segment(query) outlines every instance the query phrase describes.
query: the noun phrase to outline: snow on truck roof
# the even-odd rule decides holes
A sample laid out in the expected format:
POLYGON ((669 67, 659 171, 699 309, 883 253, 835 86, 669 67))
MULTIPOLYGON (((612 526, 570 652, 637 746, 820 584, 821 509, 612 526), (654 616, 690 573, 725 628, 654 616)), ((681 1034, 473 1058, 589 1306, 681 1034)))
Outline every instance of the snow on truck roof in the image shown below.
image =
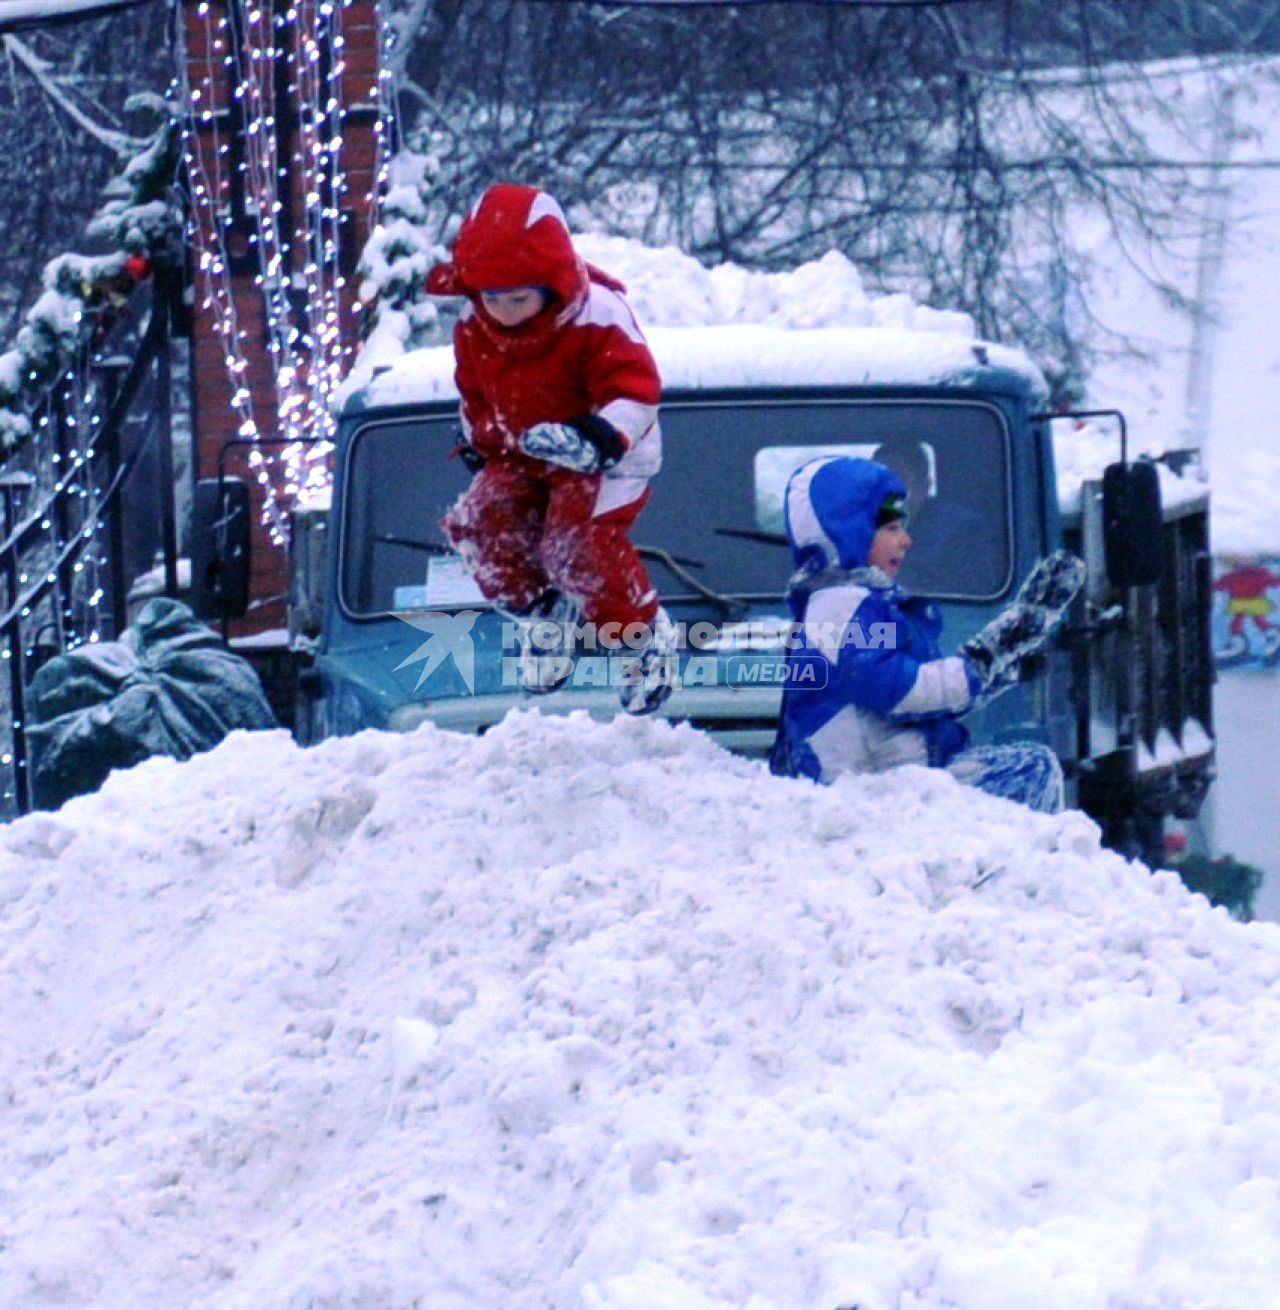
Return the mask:
MULTIPOLYGON (((870 327, 838 327, 803 329, 747 324, 725 326, 647 328, 646 336, 658 364, 665 391, 765 387, 901 385, 927 385, 962 379, 981 367, 1006 368, 1024 378, 1028 387, 1039 387, 1039 374, 1020 352, 979 342, 954 333, 925 333, 870 327)), ((352 410, 456 399, 453 350, 445 345, 409 352, 380 368, 364 386, 349 390, 347 404, 352 410)))
MULTIPOLYGON (((756 272, 729 263, 709 268, 675 248, 653 248, 627 238, 587 234, 574 240, 584 258, 620 278, 657 360, 666 395, 676 391, 829 386, 922 386, 987 382, 998 369, 1032 393, 1048 394, 1041 371, 1021 349, 979 340, 969 314, 923 306, 904 294, 869 295, 853 263, 836 251, 786 272, 756 272)), ((337 399, 346 411, 456 400, 453 351, 449 344, 405 352, 408 319, 385 309, 337 399)), ((1090 424, 1055 432, 1060 504, 1067 515, 1078 514, 1082 482, 1096 478, 1120 454, 1113 435, 1090 424)), ((1164 503, 1202 503, 1208 488, 1194 475, 1180 478, 1160 467, 1164 503)))
MULTIPOLYGON (((969 315, 920 305, 906 295, 870 295, 864 288, 856 267, 838 251, 785 272, 757 272, 729 264, 708 268, 674 248, 656 249, 626 238, 589 235, 575 239, 582 257, 620 277, 657 360, 665 390, 854 385, 929 385, 960 379, 985 366, 1010 370, 1034 390, 1044 390, 1042 373, 1021 350, 978 340, 969 315)), ((451 349, 444 345, 406 353, 400 345, 405 324, 393 313, 384 315, 340 397, 354 409, 444 400, 456 396, 451 349)))

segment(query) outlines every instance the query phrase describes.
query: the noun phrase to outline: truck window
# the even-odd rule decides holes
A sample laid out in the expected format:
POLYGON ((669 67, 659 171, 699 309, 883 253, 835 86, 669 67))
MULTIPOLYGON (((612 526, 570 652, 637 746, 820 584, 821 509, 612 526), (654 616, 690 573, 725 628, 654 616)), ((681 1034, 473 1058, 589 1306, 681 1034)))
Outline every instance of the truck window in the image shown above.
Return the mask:
MULTIPOLYGON (((792 569, 782 521, 782 495, 789 472, 809 459, 837 453, 879 458, 899 471, 912 495, 909 529, 915 543, 901 575, 903 586, 926 594, 977 599, 995 598, 1008 587, 1012 568, 1007 433, 999 410, 980 401, 794 399, 767 401, 754 399, 668 400, 663 404, 664 468, 653 484, 653 496, 633 531, 655 585, 667 601, 697 596, 690 580, 720 595, 779 601, 792 569)), ((341 523, 340 597, 347 612, 360 617, 416 609, 457 608, 483 603, 442 536, 440 519, 470 480, 465 468, 449 457, 456 428, 455 414, 370 421, 355 434, 347 450, 341 523)))

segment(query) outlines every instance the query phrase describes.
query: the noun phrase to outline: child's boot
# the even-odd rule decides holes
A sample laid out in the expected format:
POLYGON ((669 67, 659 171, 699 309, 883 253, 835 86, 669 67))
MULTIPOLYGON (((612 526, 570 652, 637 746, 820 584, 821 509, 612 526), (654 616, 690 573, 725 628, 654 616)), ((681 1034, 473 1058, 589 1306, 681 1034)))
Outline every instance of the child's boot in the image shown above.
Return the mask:
POLYGON ((645 715, 655 712, 669 697, 673 691, 678 665, 675 628, 665 610, 659 607, 650 629, 650 640, 645 646, 622 657, 619 670, 619 690, 622 710, 631 715, 645 715))
POLYGON ((519 666, 522 687, 527 693, 539 695, 551 693, 570 679, 575 667, 576 645, 575 629, 580 617, 580 607, 577 602, 553 590, 548 590, 534 605, 528 613, 520 616, 519 642, 520 646, 519 666))

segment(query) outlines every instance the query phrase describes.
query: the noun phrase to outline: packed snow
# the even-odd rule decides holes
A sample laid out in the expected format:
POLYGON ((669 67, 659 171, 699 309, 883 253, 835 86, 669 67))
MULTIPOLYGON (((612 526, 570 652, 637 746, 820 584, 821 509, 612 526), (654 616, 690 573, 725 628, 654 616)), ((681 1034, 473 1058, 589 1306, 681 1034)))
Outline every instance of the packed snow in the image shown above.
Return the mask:
MULTIPOLYGON (((968 314, 931 308, 903 295, 868 294, 855 265, 836 251, 785 272, 757 272, 728 263, 708 268, 675 248, 654 249, 630 238, 585 234, 574 238, 581 255, 621 279, 658 363, 665 391, 753 387, 929 385, 958 380, 987 364, 1017 372, 1036 392, 1045 389, 1042 373, 1020 349, 979 340, 968 314)), ((373 407, 456 400, 453 350, 447 345, 405 351, 408 320, 402 313, 386 311, 339 392, 336 403, 373 407)), ((1118 434, 1102 423, 1072 424, 1064 421, 1054 426, 1060 502, 1067 514, 1078 511, 1082 484, 1120 457, 1118 434)), ((1159 474, 1166 505, 1202 500, 1208 492, 1202 470, 1192 468, 1182 476, 1162 464, 1159 474)), ((1131 456, 1157 457, 1172 443, 1148 436, 1130 449, 1131 456)))
POLYGON ((1163 874, 1100 850, 1097 828, 1077 812, 1048 818, 963 788, 943 772, 912 768, 823 787, 769 776, 762 764, 727 754, 689 726, 526 712, 477 739, 426 727, 408 736, 368 733, 301 751, 284 733, 240 734, 185 764, 158 759, 113 777, 102 792, 0 829, 3 1171, 0 1175, 0 1302, 9 1310, 66 1307, 330 1310, 853 1310, 1255 1310, 1272 1302, 1280 1270, 1280 928, 1237 924, 1163 874))
MULTIPOLYGON (((1020 372, 1035 388, 1044 386, 1040 372, 1021 350, 979 341, 968 314, 930 308, 904 295, 868 294, 854 264, 836 251, 785 272, 765 273, 727 264, 709 268, 674 248, 654 249, 632 239, 588 234, 574 237, 581 256, 621 279, 657 360, 665 389, 796 385, 929 384, 972 371, 982 360, 1020 372)), ((455 397, 452 348, 443 346, 404 352, 409 321, 401 314, 384 314, 338 396, 340 405, 361 389, 364 405, 418 403, 455 397)))
MULTIPOLYGON (((821 385, 925 385, 944 382, 975 370, 980 361, 1014 369, 1036 382, 1040 375, 1021 352, 976 342, 972 337, 950 332, 859 326, 796 329, 766 324, 713 324, 700 327, 649 325, 644 331, 661 373, 664 390, 821 385)), ((417 350, 383 363, 362 390, 355 378, 344 385, 343 400, 360 390, 360 403, 369 406, 416 404, 456 398, 454 351, 448 345, 417 350)))

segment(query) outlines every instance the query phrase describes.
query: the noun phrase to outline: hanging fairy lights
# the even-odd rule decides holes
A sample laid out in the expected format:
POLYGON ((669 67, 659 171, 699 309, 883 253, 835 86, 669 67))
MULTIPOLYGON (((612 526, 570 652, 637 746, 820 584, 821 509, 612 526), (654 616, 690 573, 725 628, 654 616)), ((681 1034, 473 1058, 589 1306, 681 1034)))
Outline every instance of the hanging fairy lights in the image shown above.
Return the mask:
MULTIPOLYGON (((48 549, 39 557, 47 561, 41 573, 20 567, 16 577, 18 595, 43 581, 54 589, 45 624, 29 634, 24 659, 35 659, 42 644, 64 651, 101 641, 103 634, 104 573, 111 567, 111 554, 105 538, 106 521, 101 513, 103 489, 93 467, 101 453, 98 439, 106 408, 91 349, 85 348, 42 410, 36 422, 36 444, 43 453, 36 466, 43 471, 35 483, 50 508, 38 526, 48 539, 48 549)), ((33 609, 26 605, 18 614, 24 620, 32 618, 33 609)))
POLYGON ((204 25, 204 66, 194 77, 190 55, 179 59, 179 91, 181 103, 190 106, 184 126, 184 159, 187 172, 190 210, 189 235, 194 247, 199 311, 214 324, 224 355, 224 361, 231 385, 230 404, 239 419, 238 435, 252 441, 259 436, 248 380, 247 335, 238 322, 230 275, 231 258, 226 237, 233 218, 229 205, 231 150, 229 107, 219 104, 218 89, 237 62, 231 52, 230 24, 225 14, 215 18, 213 5, 205 1, 197 6, 197 14, 204 25))
MULTIPOLYGON (((33 417, 31 473, 26 482, 10 480, 4 494, 4 526, 7 533, 16 529, 28 502, 36 497, 47 509, 35 525, 42 537, 39 544, 21 556, 14 555, 8 580, 9 604, 16 604, 16 629, 7 632, 0 654, 6 680, 12 677, 11 663, 20 655, 20 670, 35 668, 51 652, 64 652, 103 640, 105 590, 102 579, 112 565, 102 507, 103 490, 94 468, 106 408, 91 348, 84 348, 33 417), (43 597, 20 604, 19 597, 43 597)), ((11 769, 17 762, 13 746, 14 736, 27 728, 22 714, 11 701, 5 749, 0 749, 0 768, 11 769)), ((12 779, 0 791, 0 807, 10 810, 16 795, 12 779)))
MULTIPOLYGON (((249 468, 263 490, 263 519, 273 542, 284 544, 288 510, 301 494, 327 485, 333 397, 349 361, 350 346, 341 330, 345 283, 341 260, 347 181, 342 164, 345 62, 343 19, 356 0, 203 0, 194 6, 195 31, 180 29, 181 100, 187 106, 184 153, 190 197, 190 239, 195 250, 200 312, 215 324, 241 437, 253 443, 270 436, 284 442, 252 449, 249 468), (262 344, 271 379, 269 398, 261 392, 260 347, 238 315, 234 279, 247 267, 260 300, 262 344)), ((385 114, 374 125, 380 143, 385 114)))
MULTIPOLYGON (((290 9, 296 23, 296 39, 288 46, 288 91, 299 107, 297 162, 303 194, 303 205, 310 218, 304 240, 298 239, 300 273, 294 273, 303 290, 312 334, 308 373, 308 403, 312 412, 322 412, 331 425, 331 401, 348 361, 341 334, 341 296, 345 283, 340 261, 342 213, 341 202, 345 184, 341 166, 344 58, 345 41, 340 27, 344 7, 330 2, 290 9)), ((313 457, 303 489, 316 489, 326 469, 313 457)), ((298 464, 306 469, 308 450, 300 450, 298 464)))

